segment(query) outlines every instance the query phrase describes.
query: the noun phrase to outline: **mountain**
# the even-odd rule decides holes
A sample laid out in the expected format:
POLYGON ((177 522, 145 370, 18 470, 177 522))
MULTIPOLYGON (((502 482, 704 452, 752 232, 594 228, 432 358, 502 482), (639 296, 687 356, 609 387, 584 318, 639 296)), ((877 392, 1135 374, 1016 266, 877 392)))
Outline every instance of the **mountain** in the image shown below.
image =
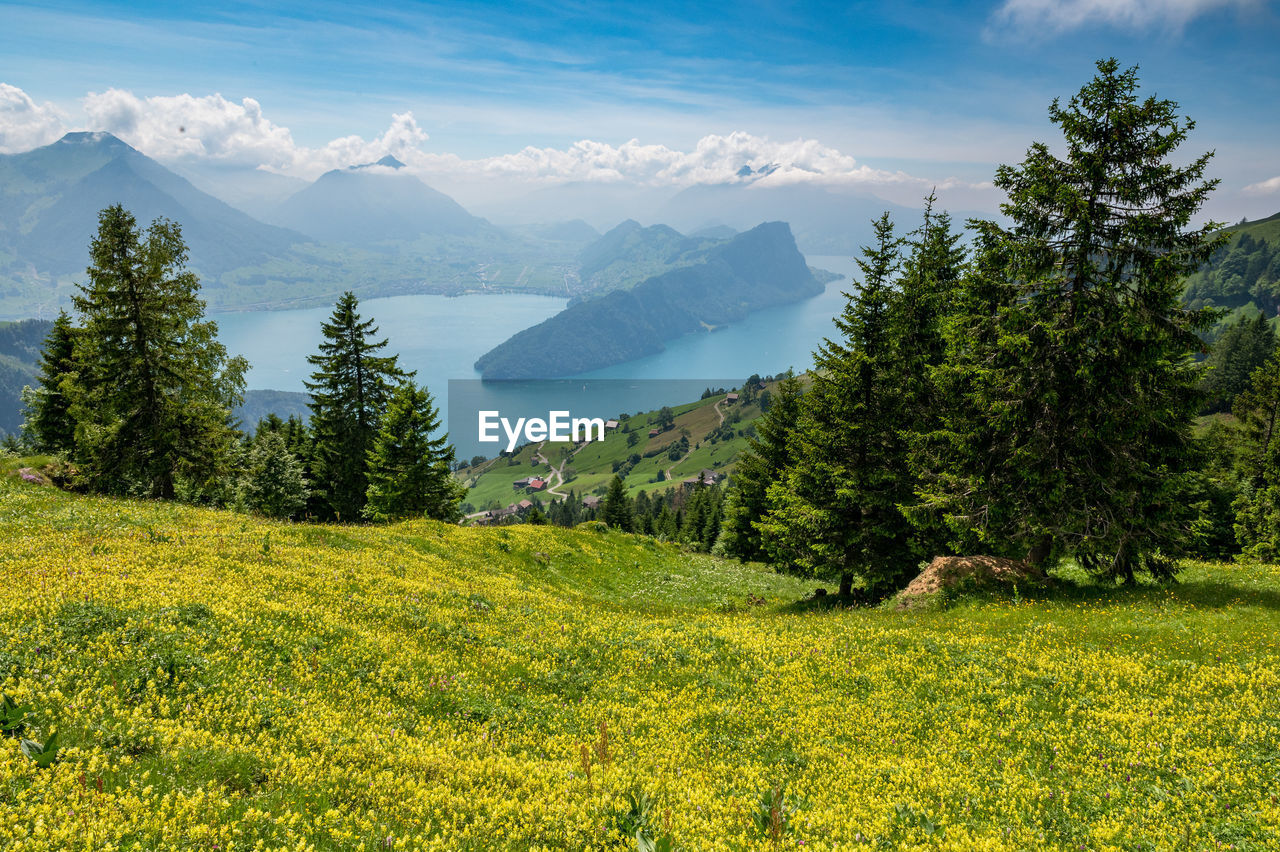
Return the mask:
POLYGON ((808 268, 786 222, 767 222, 726 242, 709 245, 693 263, 656 275, 628 289, 619 289, 573 304, 552 318, 518 333, 480 358, 475 365, 485 379, 552 378, 576 374, 662 351, 663 342, 687 333, 741 319, 752 311, 817 295, 824 289, 808 268))
POLYGON ((144 227, 161 215, 179 222, 190 253, 190 266, 203 275, 216 277, 235 268, 258 264, 286 253, 292 245, 306 241, 301 234, 263 224, 206 193, 108 133, 69 133, 55 143, 26 153, 0 156, 0 229, 0 250, 9 255, 8 269, 0 268, 0 273, 57 276, 82 273, 88 264, 88 245, 96 232, 99 211, 113 204, 124 204, 144 227))
POLYGON ((667 225, 642 226, 634 220, 626 220, 583 249, 578 255, 579 265, 578 275, 585 291, 598 292, 628 287, 675 267, 687 265, 701 260, 700 252, 718 240, 687 237, 667 225))
POLYGON ((695 185, 682 190, 656 212, 657 219, 689 234, 724 225, 739 231, 761 221, 783 220, 789 223, 801 252, 813 255, 854 255, 871 240, 871 221, 887 209, 903 232, 915 226, 920 215, 918 210, 892 203, 872 195, 809 184, 769 185, 758 182, 695 185))
POLYGON ((662 221, 657 212, 671 199, 671 188, 646 186, 625 182, 576 181, 536 189, 513 197, 509 192, 494 196, 476 197, 470 207, 501 225, 555 221, 570 217, 580 218, 601 231, 628 217, 646 221, 662 221))
POLYGON ((473 235, 492 228, 486 221, 472 215, 450 197, 431 188, 416 177, 405 172, 403 164, 390 155, 374 163, 332 170, 286 200, 271 217, 274 222, 301 232, 321 241, 355 243, 376 243, 391 240, 413 240, 424 235, 473 235))
POLYGON ((201 190, 261 221, 265 221, 285 200, 309 185, 307 180, 240 165, 202 160, 185 160, 168 166, 201 190))

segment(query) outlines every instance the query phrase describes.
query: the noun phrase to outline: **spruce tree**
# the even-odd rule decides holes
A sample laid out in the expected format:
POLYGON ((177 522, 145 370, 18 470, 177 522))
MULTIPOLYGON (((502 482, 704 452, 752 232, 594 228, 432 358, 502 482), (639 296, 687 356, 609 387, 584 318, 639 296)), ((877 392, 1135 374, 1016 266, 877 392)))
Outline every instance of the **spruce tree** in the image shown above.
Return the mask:
POLYGON ((1254 558, 1272 562, 1280 558, 1280 353, 1276 353, 1268 362, 1253 373, 1249 388, 1236 399, 1233 410, 1240 423, 1242 433, 1241 474, 1244 488, 1234 504, 1236 538, 1244 553, 1254 558))
MULTIPOLYGON (((966 250, 960 245, 961 233, 952 231, 950 214, 934 212, 935 195, 931 193, 925 200, 923 223, 906 238, 907 253, 890 308, 890 324, 899 372, 900 430, 907 441, 910 458, 901 475, 911 480, 910 489, 916 491, 917 479, 930 465, 928 440, 942 425, 943 394, 938 384, 938 371, 946 361, 948 321, 957 310, 962 282, 967 270, 966 250)), ((904 499, 904 507, 915 528, 912 537, 916 552, 924 559, 947 551, 950 535, 942 516, 913 497, 904 499)))
POLYGON ((281 431, 269 429, 259 431, 248 450, 239 488, 239 500, 246 509, 274 518, 292 518, 305 507, 309 492, 302 465, 287 446, 281 431))
POLYGON ((764 517, 769 507, 767 492, 769 486, 780 479, 793 460, 794 441, 792 433, 799 419, 803 385, 798 378, 789 375, 777 385, 776 393, 770 394, 770 405, 756 422, 756 436, 749 439, 747 449, 739 456, 724 512, 725 546, 726 552, 744 561, 760 561, 767 558, 756 523, 764 517))
POLYGON ((1256 369, 1266 363, 1276 349, 1276 337, 1273 327, 1261 311, 1256 318, 1242 316, 1235 322, 1230 324, 1216 342, 1204 363, 1201 387, 1205 394, 1204 412, 1215 413, 1230 410, 1234 399, 1249 387, 1251 376, 1256 369))
POLYGON ((898 505, 911 498, 911 481, 906 471, 907 446, 900 432, 902 406, 901 379, 890 315, 894 277, 900 263, 900 242, 887 212, 874 223, 876 245, 865 248, 858 262, 864 278, 835 324, 844 337, 839 341, 826 339, 814 356, 813 387, 804 395, 793 461, 782 480, 768 487, 769 513, 758 523, 764 548, 779 568, 822 579, 838 579, 842 596, 851 593, 855 578, 874 593, 887 590, 909 573, 916 561, 911 554, 910 527, 898 505))
POLYGON ((990 314, 958 332, 964 338, 955 344, 975 372, 966 384, 984 422, 981 443, 962 437, 967 451, 954 455, 948 497, 952 521, 983 542, 1010 542, 1010 549, 1037 563, 1054 553, 1070 553, 1097 574, 1130 580, 1140 568, 1167 577, 1191 527, 1182 493, 1190 460, 1190 421, 1197 407, 1196 372, 1191 360, 1209 316, 1182 308, 1182 279, 1201 265, 1221 242, 1211 235, 1217 226, 1188 227, 1217 181, 1203 179, 1210 153, 1179 167, 1170 160, 1195 124, 1180 117, 1173 101, 1139 97, 1136 69, 1121 70, 1115 59, 1097 62, 1098 74, 1063 106, 1055 99, 1048 114, 1064 135, 1064 158, 1035 142, 1020 166, 1000 166, 994 182, 1009 198, 1001 207, 1011 223, 975 222, 987 257, 981 266, 1000 281, 977 286, 985 294, 1011 289, 990 314), (994 270, 989 262, 999 255, 1004 264, 994 270))
POLYGON ((610 482, 606 496, 601 507, 600 519, 604 521, 608 526, 627 532, 632 531, 633 519, 633 514, 632 502, 627 495, 625 485, 621 477, 615 475, 610 482))
POLYGON ((216 340, 216 325, 205 318, 197 277, 185 268, 187 253, 178 224, 164 219, 153 221, 144 238, 131 214, 118 204, 102 211, 90 252, 89 281, 72 300, 84 323, 76 342, 78 370, 70 413, 76 421, 75 456, 90 483, 101 490, 172 499, 179 491, 194 497, 220 490, 230 475, 235 443, 230 411, 242 400, 246 362, 241 358, 227 358, 225 348, 216 340))
POLYGON ((455 522, 459 516, 459 505, 466 491, 452 476, 454 449, 448 442, 447 434, 433 437, 441 422, 428 390, 406 380, 395 389, 381 423, 381 427, 368 453, 368 477, 367 503, 363 510, 366 517, 378 521, 422 517, 455 522))
POLYGON ((74 449, 75 421, 71 412, 77 369, 75 362, 75 341, 76 331, 65 311, 60 311, 45 341, 36 378, 39 385, 24 397, 26 411, 23 431, 28 441, 36 451, 71 456, 74 449))
POLYGON ((348 291, 339 299, 329 320, 321 325, 324 338, 318 353, 307 358, 316 369, 305 385, 312 396, 311 409, 312 452, 310 461, 312 486, 316 496, 317 513, 352 521, 360 517, 367 500, 368 485, 367 470, 369 451, 378 432, 382 415, 398 382, 411 376, 399 368, 397 356, 378 355, 388 342, 375 340, 378 331, 372 320, 362 320, 357 312, 358 302, 354 294, 348 291))

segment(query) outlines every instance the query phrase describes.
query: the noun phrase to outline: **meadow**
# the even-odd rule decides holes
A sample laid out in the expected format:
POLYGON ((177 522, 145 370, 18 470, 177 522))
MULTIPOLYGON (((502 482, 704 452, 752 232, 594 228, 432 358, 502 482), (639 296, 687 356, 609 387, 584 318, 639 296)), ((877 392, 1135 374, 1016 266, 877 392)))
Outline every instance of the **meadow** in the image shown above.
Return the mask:
POLYGON ((958 597, 915 611, 825 608, 808 599, 814 584, 619 533, 523 526, 475 530, 422 521, 379 527, 293 525, 178 505, 81 497, 0 477, 0 689, 26 710, 24 738, 44 743, 56 729, 61 748, 48 768, 25 755, 16 736, 0 738, 0 850, 636 849, 635 831, 683 850, 816 849, 1273 849, 1280 846, 1280 644, 1280 567, 1195 563, 1170 587, 1100 588, 1064 572, 1055 588, 958 597))

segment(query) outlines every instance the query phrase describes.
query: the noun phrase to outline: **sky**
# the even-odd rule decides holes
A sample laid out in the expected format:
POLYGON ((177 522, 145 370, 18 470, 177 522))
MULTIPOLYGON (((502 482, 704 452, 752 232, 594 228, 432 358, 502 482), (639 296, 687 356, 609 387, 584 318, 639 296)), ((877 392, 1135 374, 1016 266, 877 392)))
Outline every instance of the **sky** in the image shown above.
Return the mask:
POLYGON ((993 209, 1000 199, 989 183, 996 164, 1019 162, 1032 141, 1056 141, 1046 110, 1053 97, 1067 98, 1091 77, 1095 60, 1110 56, 1139 67, 1144 92, 1174 99, 1198 125, 1182 152, 1217 151, 1210 173, 1223 181, 1207 213, 1226 222, 1280 212, 1280 39, 1280 7, 1264 0, 1008 0, 805 3, 772 0, 714 4, 565 2, 487 3, 229 2, 200 7, 136 0, 131 2, 0 4, 0 153, 29 150, 73 129, 108 130, 166 164, 254 168, 311 180, 324 171, 394 154, 434 184, 465 194, 469 187, 537 186, 579 181, 663 187, 732 180, 741 166, 780 165, 769 181, 818 181, 906 202, 936 185, 955 207, 993 209))

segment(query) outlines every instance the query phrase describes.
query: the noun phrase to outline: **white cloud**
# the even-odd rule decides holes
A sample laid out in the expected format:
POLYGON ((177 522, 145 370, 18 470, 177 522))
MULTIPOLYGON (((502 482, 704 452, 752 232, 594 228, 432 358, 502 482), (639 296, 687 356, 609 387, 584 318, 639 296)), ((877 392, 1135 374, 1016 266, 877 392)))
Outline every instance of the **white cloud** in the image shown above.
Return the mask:
POLYGON ((682 151, 662 145, 645 145, 634 139, 619 146, 585 139, 563 149, 529 147, 513 154, 467 161, 452 155, 420 154, 405 161, 426 174, 461 173, 474 177, 496 177, 546 183, 568 182, 631 183, 654 186, 684 186, 703 183, 749 182, 770 185, 810 182, 841 184, 913 182, 919 180, 903 173, 878 170, 858 163, 853 157, 810 138, 779 142, 739 131, 728 135, 709 135, 700 139, 691 151, 682 151))
MULTIPOLYGON (((309 179, 331 169, 373 162, 391 154, 421 176, 488 182, 521 181, 542 185, 569 182, 626 183, 652 187, 681 186, 704 183, 748 182, 764 186, 810 182, 834 185, 970 186, 960 181, 917 178, 900 171, 879 170, 858 162, 853 156, 809 138, 779 141, 743 132, 704 136, 688 151, 632 140, 620 145, 584 139, 563 149, 527 147, 515 153, 476 159, 425 150, 429 137, 409 112, 393 115, 387 130, 370 140, 354 135, 337 138, 317 148, 297 144, 289 129, 266 118, 258 101, 247 97, 236 103, 219 94, 140 97, 128 91, 113 88, 84 97, 85 130, 108 131, 149 156, 170 163, 202 161, 256 168, 309 179)), ((68 127, 52 105, 37 106, 21 89, 0 84, 0 150, 26 150, 54 140, 68 127)))
POLYGON ((61 113, 51 104, 36 104, 22 89, 0 82, 0 153, 11 153, 29 150, 53 142, 63 134, 64 127, 61 113))
POLYGON ((1280 176, 1276 176, 1268 179, 1245 187, 1243 193, 1254 195, 1261 195, 1268 194, 1280 191, 1280 176))
POLYGON ((110 89, 105 92, 88 94, 83 103, 90 129, 109 131, 148 155, 161 160, 206 159, 268 169, 310 178, 332 168, 376 160, 386 155, 406 156, 426 142, 427 134, 418 127, 410 113, 396 114, 387 132, 369 142, 356 135, 334 139, 322 148, 309 148, 296 144, 289 130, 265 118, 259 102, 249 97, 237 103, 216 94, 197 98, 189 94, 141 98, 124 90, 110 89))
POLYGON ((1132 30, 1161 29, 1179 31, 1190 21, 1201 14, 1229 7, 1243 8, 1257 5, 1257 0, 1006 0, 993 16, 994 24, 1023 33, 1062 32, 1093 24, 1104 24, 1132 30))

